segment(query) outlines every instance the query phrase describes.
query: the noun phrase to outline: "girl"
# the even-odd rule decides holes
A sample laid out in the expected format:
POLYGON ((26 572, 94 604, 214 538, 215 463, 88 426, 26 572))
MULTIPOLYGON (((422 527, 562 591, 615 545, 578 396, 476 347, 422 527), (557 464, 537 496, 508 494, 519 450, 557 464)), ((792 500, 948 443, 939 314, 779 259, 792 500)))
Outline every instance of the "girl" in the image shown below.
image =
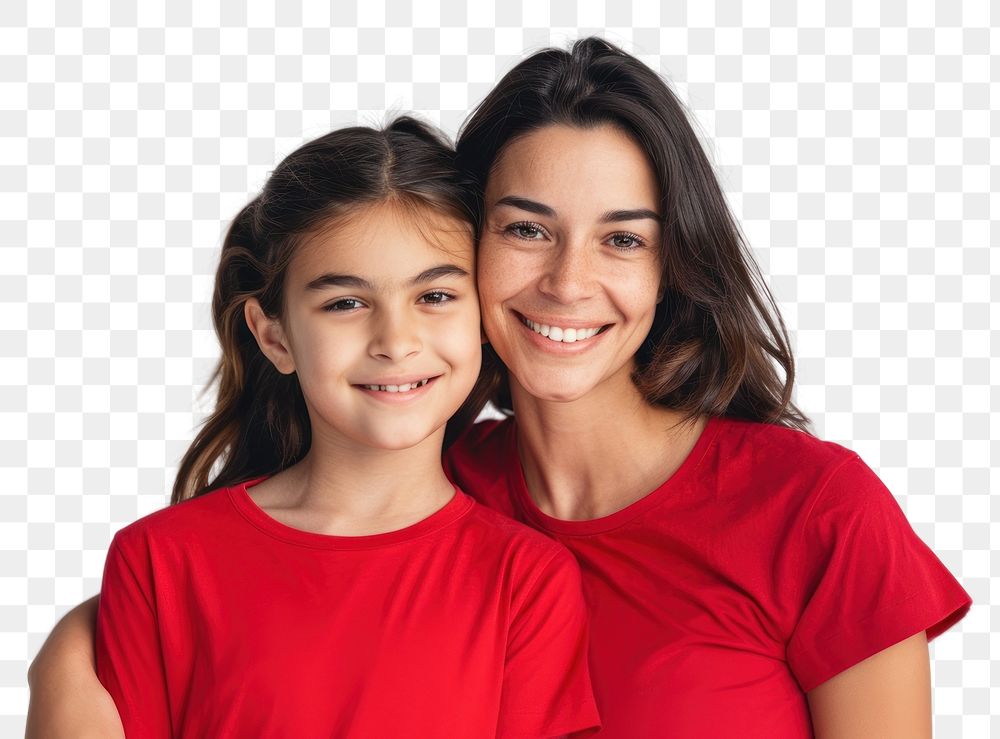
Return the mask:
MULTIPOLYGON (((452 478, 488 505, 551 535, 571 549, 582 566, 592 626, 591 667, 605 737, 919 737, 931 733, 927 641, 956 622, 970 606, 967 594, 909 527, 891 495, 854 453, 803 433, 807 420, 791 402, 793 363, 784 330, 683 108, 661 79, 640 61, 599 38, 577 41, 570 52, 548 49, 517 64, 470 117, 459 140, 460 164, 473 179, 480 238, 478 276, 485 332, 491 344, 486 371, 496 383, 495 401, 513 414, 507 421, 480 423, 447 451, 452 478)), ((62 685, 95 703, 103 697, 87 665, 91 603, 63 620, 34 679, 42 693, 62 685)))
POLYGON ((477 382, 481 356, 472 235, 452 152, 428 127, 403 117, 382 131, 358 127, 335 131, 296 150, 277 167, 261 193, 235 218, 223 246, 213 302, 215 325, 223 347, 217 407, 181 462, 171 506, 119 531, 109 551, 97 623, 97 673, 115 701, 127 737, 288 736, 552 737, 593 729, 598 723, 587 674, 585 612, 576 565, 564 547, 473 502, 446 479, 440 463, 445 428, 477 382))

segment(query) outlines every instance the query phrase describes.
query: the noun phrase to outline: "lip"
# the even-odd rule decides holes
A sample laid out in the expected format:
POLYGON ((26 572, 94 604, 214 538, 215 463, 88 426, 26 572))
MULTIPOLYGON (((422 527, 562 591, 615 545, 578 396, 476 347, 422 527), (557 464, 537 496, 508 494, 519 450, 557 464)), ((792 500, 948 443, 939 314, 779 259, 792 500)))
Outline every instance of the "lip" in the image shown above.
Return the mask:
POLYGON ((527 319, 539 324, 542 324, 564 328, 572 328, 576 329, 598 327, 605 328, 611 325, 599 320, 586 321, 575 319, 529 315, 513 310, 512 312, 520 319, 527 319))
POLYGON ((413 402, 429 392, 441 375, 431 376, 425 375, 421 376, 413 376, 389 378, 381 378, 377 381, 362 383, 352 385, 355 389, 372 399, 380 402, 394 405, 407 404, 413 402), (364 385, 394 385, 411 384, 424 379, 428 380, 425 385, 403 392, 393 392, 370 389, 364 385))
POLYGON ((425 374, 419 375, 413 374, 403 376, 389 376, 378 378, 369 378, 362 382, 351 383, 358 386, 365 385, 395 385, 412 384, 426 379, 433 380, 441 375, 425 374))
POLYGON ((585 322, 577 320, 551 319, 551 323, 546 319, 530 318, 533 322, 559 326, 565 328, 591 328, 598 324, 602 327, 599 333, 585 340, 568 343, 553 341, 541 335, 525 324, 523 315, 516 311, 512 311, 516 321, 526 335, 529 341, 536 347, 545 352, 558 355, 573 355, 588 351, 599 343, 613 325, 596 322, 585 322))

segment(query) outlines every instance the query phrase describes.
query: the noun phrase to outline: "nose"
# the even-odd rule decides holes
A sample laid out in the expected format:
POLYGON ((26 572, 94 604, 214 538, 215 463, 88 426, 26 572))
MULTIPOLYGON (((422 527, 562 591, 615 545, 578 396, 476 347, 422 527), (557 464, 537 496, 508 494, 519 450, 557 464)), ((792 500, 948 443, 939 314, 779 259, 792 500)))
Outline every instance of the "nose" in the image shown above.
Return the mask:
POLYGON ((542 278, 539 282, 539 290, 550 299, 563 304, 570 304, 591 297, 594 293, 597 282, 596 266, 587 243, 583 239, 568 240, 551 250, 542 278))
POLYGON ((422 348, 418 322, 404 310, 384 310, 373 320, 369 354, 374 358, 394 361, 399 361, 419 353, 422 348))

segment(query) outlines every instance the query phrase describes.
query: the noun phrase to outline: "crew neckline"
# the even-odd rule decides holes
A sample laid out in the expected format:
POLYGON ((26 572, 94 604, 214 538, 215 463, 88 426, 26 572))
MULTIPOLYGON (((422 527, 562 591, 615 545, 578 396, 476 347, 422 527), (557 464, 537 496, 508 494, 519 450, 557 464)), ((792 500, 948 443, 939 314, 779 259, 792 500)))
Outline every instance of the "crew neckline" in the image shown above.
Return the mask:
POLYGON ((255 527, 264 533, 287 543, 318 549, 351 550, 373 549, 409 542, 436 532, 455 522, 469 512, 474 504, 473 500, 457 488, 451 499, 442 507, 427 517, 402 529, 376 534, 356 536, 330 535, 307 531, 284 524, 266 513, 249 495, 248 488, 266 480, 267 475, 230 486, 227 490, 230 499, 239 513, 255 527))
POLYGON ((636 501, 613 513, 593 519, 572 520, 556 518, 547 514, 538 507, 528 491, 518 450, 516 419, 512 419, 508 445, 508 458, 513 460, 508 469, 508 484, 518 506, 526 517, 537 527, 554 534, 573 536, 587 536, 606 532, 623 526, 670 498, 672 492, 687 482, 694 475, 721 428, 724 420, 720 417, 710 417, 691 450, 674 473, 658 486, 636 501))

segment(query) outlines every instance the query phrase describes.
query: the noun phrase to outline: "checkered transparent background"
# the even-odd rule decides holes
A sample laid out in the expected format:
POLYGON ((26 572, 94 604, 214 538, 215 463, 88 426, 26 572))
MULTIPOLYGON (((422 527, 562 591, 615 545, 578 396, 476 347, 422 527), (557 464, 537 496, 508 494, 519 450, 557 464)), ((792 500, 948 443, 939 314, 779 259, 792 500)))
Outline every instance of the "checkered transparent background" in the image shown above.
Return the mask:
POLYGON ((623 45, 667 77, 693 112, 792 332, 799 362, 798 400, 823 436, 855 447, 893 489, 916 529, 960 578, 977 602, 967 619, 933 645, 936 726, 939 737, 1000 735, 1000 657, 1000 508, 989 496, 1000 466, 1000 443, 990 437, 998 414, 997 303, 1000 278, 990 254, 997 237, 998 144, 996 18, 988 2, 759 2, 620 2, 417 2, 303 3, 198 2, 72 2, 4 0, 0 13, 0 443, 0 735, 20 735, 27 703, 24 670, 59 614, 98 589, 107 545, 117 528, 163 505, 177 462, 212 399, 199 393, 218 354, 209 319, 210 288, 223 228, 283 155, 334 125, 383 120, 386 111, 416 109, 453 134, 469 109, 524 52, 597 32, 623 45))

